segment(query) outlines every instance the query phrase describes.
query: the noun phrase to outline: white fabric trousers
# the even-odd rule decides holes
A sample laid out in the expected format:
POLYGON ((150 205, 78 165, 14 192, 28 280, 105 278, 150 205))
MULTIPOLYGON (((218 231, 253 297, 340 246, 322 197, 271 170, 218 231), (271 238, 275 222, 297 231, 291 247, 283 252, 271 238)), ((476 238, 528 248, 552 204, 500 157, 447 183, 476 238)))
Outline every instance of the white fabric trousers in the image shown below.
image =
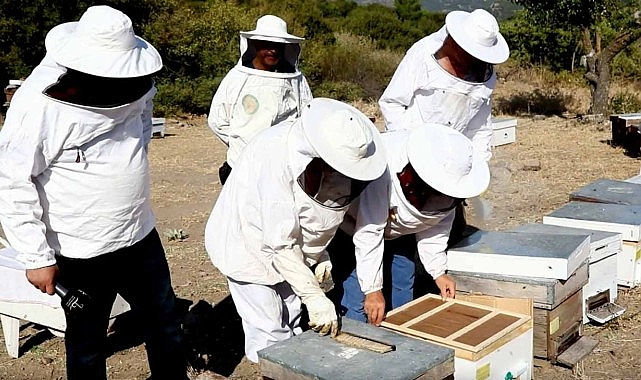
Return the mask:
POLYGON ((293 291, 290 285, 284 282, 269 286, 235 281, 228 277, 229 289, 237 310, 242 320, 245 337, 245 352, 248 359, 254 363, 258 362, 258 351, 278 342, 302 333, 300 326, 301 308, 302 304, 300 299, 293 291))

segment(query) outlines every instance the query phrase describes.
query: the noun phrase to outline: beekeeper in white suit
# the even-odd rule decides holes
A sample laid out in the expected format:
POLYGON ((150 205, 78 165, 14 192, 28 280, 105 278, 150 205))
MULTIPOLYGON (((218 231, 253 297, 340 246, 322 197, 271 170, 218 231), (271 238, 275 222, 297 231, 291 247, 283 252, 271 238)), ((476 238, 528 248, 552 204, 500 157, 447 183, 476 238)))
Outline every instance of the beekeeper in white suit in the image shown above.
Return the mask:
POLYGON ((325 249, 342 220, 349 205, 367 183, 383 174, 386 164, 378 131, 368 118, 353 107, 331 99, 317 98, 305 106, 300 119, 281 123, 259 134, 247 145, 216 202, 207 224, 205 234, 206 249, 213 263, 228 279, 230 292, 243 323, 246 356, 253 362, 258 362, 257 351, 302 332, 299 324, 302 302, 307 306, 310 327, 322 334, 337 334, 339 327, 335 306, 325 295, 319 283, 327 281, 332 267, 325 249))
POLYGON ((228 146, 227 159, 219 169, 220 181, 224 184, 229 173, 235 165, 242 150, 251 138, 259 132, 282 121, 299 117, 303 106, 312 99, 312 93, 304 76, 299 70, 300 42, 305 39, 287 33, 286 22, 274 15, 265 15, 258 19, 255 30, 240 33, 240 50, 241 56, 235 67, 231 69, 220 84, 213 98, 208 119, 209 126, 220 139, 228 146))
POLYGON ((415 265, 413 252, 418 251, 419 263, 433 278, 443 299, 455 297, 455 282, 446 274, 447 266, 446 249, 456 207, 466 198, 479 195, 488 187, 490 179, 488 164, 466 136, 446 125, 424 124, 411 129, 382 133, 382 140, 387 154, 388 168, 384 175, 370 184, 350 207, 340 230, 353 237, 353 243, 338 236, 336 240, 329 249, 335 273, 338 284, 336 297, 347 317, 379 325, 384 317, 386 304, 391 308, 397 308, 413 299, 415 265), (349 267, 349 256, 356 254, 356 262, 364 261, 370 270, 363 270, 363 264, 355 270, 349 267), (383 282, 383 272, 390 276, 383 282))
POLYGON ((387 130, 407 129, 411 126, 432 123, 447 125, 461 132, 473 141, 476 149, 484 154, 485 159, 489 161, 491 154, 492 125, 491 120, 491 96, 497 81, 494 65, 505 62, 509 57, 509 48, 499 29, 496 19, 485 10, 477 9, 472 12, 452 11, 446 16, 445 25, 438 31, 416 42, 407 52, 379 101, 380 107, 385 120, 387 130))

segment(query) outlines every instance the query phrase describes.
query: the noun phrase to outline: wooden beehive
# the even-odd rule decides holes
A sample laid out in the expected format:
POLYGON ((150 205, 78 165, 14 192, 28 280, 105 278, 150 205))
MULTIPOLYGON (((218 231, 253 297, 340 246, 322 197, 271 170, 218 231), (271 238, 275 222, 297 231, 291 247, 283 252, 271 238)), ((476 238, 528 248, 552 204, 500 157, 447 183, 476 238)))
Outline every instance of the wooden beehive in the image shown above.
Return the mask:
POLYGON ((612 131, 612 146, 625 146, 628 136, 628 131, 631 126, 641 123, 641 113, 630 113, 628 114, 623 114, 611 115, 610 119, 612 131))
POLYGON ((641 284, 641 206, 603 203, 581 202, 573 201, 543 217, 544 224, 548 224, 569 227, 581 228, 620 233, 623 240, 623 250, 617 254, 617 281, 619 285, 634 287, 641 284))
POLYGON ((517 118, 493 118, 491 119, 493 131, 491 146, 498 146, 507 144, 515 142, 516 138, 516 134, 517 118))
POLYGON ((534 223, 517 226, 511 231, 534 232, 541 232, 565 235, 569 234, 586 235, 590 236, 590 254, 588 268, 588 282, 583 287, 583 323, 587 323, 592 320, 598 323, 604 323, 622 314, 626 310, 613 302, 618 298, 617 275, 617 259, 622 250, 622 243, 621 234, 617 233, 534 223), (604 315, 603 310, 610 311, 604 315))
MULTIPOLYGON (((455 379, 473 378, 474 372, 487 364, 485 379, 503 379, 508 372, 515 373, 518 368, 524 370, 522 379, 529 379, 531 375, 532 341, 532 316, 481 304, 454 299, 443 300, 437 296, 428 294, 389 312, 382 324, 384 327, 449 347, 455 349, 455 379)), ((527 310, 531 310, 530 300, 519 300, 530 304, 527 310)))
POLYGON ((557 235, 519 232, 483 231, 479 230, 466 237, 448 250, 448 269, 454 271, 496 274, 567 280, 583 262, 587 261, 589 254, 589 236, 568 235, 561 238, 557 235))
POLYGON ((588 283, 588 263, 586 262, 573 273, 568 279, 563 281, 553 279, 480 273, 472 272, 448 271, 448 275, 456 281, 456 290, 472 294, 480 294, 499 297, 516 298, 526 298, 531 299, 535 308, 550 310, 558 306, 569 297, 575 293, 588 283))
POLYGON ((454 353, 452 349, 402 335, 392 331, 343 317, 342 331, 396 347, 394 351, 379 353, 366 349, 349 346, 346 342, 333 339, 328 336, 322 336, 310 330, 284 341, 279 342, 258 352, 260 369, 264 378, 283 380, 310 380, 385 379, 414 380, 412 379, 435 380, 450 379, 454 371, 454 353))

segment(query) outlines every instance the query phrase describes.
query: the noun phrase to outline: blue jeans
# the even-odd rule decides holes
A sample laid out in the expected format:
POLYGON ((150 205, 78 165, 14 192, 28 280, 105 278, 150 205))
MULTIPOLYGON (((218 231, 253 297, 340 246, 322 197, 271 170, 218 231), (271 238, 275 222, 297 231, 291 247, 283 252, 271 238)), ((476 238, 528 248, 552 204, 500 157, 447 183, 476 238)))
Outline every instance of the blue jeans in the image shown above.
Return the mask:
POLYGON ((88 259, 76 259, 57 257, 57 262, 60 270, 58 281, 69 289, 81 289, 91 297, 90 307, 80 313, 66 313, 67 326, 65 336, 65 344, 67 360, 67 378, 71 380, 76 379, 106 379, 107 329, 110 311, 117 293, 123 297, 144 323, 144 337, 152 379, 187 379, 185 358, 179 318, 174 310, 176 298, 171 285, 169 269, 158 233, 155 228, 141 241, 129 247, 88 259))
MULTIPOLYGON (((416 241, 414 235, 408 235, 392 240, 385 241, 384 248, 383 273, 383 293, 385 298, 387 311, 399 307, 413 300, 414 294, 416 241)), ((367 322, 367 316, 364 310, 364 304, 365 296, 360 287, 355 267, 354 247, 350 237, 345 239, 346 234, 341 232, 342 236, 337 235, 328 248, 333 266, 332 274, 337 286, 330 297, 336 304, 340 304, 339 309, 342 315, 352 319, 367 322), (351 261, 343 256, 351 256, 351 261)))

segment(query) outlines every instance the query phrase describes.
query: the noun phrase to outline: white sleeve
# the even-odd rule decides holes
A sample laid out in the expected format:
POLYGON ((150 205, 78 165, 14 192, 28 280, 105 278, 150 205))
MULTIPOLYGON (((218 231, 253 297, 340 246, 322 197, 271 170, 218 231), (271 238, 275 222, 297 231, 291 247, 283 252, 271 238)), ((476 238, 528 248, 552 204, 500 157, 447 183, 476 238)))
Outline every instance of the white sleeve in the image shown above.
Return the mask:
POLYGON ((447 258, 446 253, 447 245, 451 229, 455 214, 455 210, 451 210, 435 225, 427 229, 416 234, 417 248, 421 262, 427 272, 435 279, 444 274, 447 269, 447 258))
MULTIPOLYGON (((324 293, 312 271, 307 266, 303 252, 297 242, 297 238, 301 232, 291 187, 291 183, 277 176, 269 170, 264 170, 265 166, 256 166, 256 184, 269 184, 269 186, 257 186, 258 192, 258 200, 263 240, 262 252, 271 258, 272 266, 292 287, 294 293, 300 297, 304 304, 317 297, 325 297, 324 293)), ((256 228, 253 224, 247 228, 256 228)), ((255 221, 248 221, 251 225, 255 221)))
POLYGON ((235 79, 238 80, 239 78, 230 72, 222 80, 212 100, 208 117, 208 125, 220 140, 227 145, 229 145, 230 129, 230 120, 232 112, 232 108, 236 100, 239 91, 238 87, 234 85, 235 79))
POLYGON ((48 244, 46 238, 46 226, 42 221, 43 211, 38 193, 32 178, 42 173, 49 164, 43 152, 45 149, 52 154, 59 151, 59 147, 54 146, 56 138, 46 135, 48 129, 53 129, 51 125, 45 125, 37 110, 33 112, 16 104, 13 112, 9 111, 4 125, 0 133, 0 220, 7 239, 13 248, 19 253, 17 259, 25 264, 27 269, 35 269, 52 265, 56 263, 53 250, 48 244))
POLYGON ((356 264, 356 270, 361 289, 365 295, 383 288, 382 268, 384 247, 384 233, 389 213, 389 188, 390 184, 389 179, 390 175, 387 169, 381 177, 368 185, 357 199, 358 209, 353 240, 355 246, 356 264))
POLYGON ((401 61, 387 87, 380 98, 378 103, 385 121, 385 126, 386 130, 397 130, 406 128, 403 124, 406 110, 412 101, 416 89, 417 78, 419 74, 418 71, 424 67, 419 50, 416 45, 409 49, 407 53, 401 61))
POLYGON ((485 159, 488 163, 492 155, 492 146, 491 146, 493 134, 493 127, 491 119, 492 104, 490 98, 486 103, 482 105, 476 115, 471 119, 467 129, 465 135, 472 140, 474 147, 478 152, 482 152, 485 159))

